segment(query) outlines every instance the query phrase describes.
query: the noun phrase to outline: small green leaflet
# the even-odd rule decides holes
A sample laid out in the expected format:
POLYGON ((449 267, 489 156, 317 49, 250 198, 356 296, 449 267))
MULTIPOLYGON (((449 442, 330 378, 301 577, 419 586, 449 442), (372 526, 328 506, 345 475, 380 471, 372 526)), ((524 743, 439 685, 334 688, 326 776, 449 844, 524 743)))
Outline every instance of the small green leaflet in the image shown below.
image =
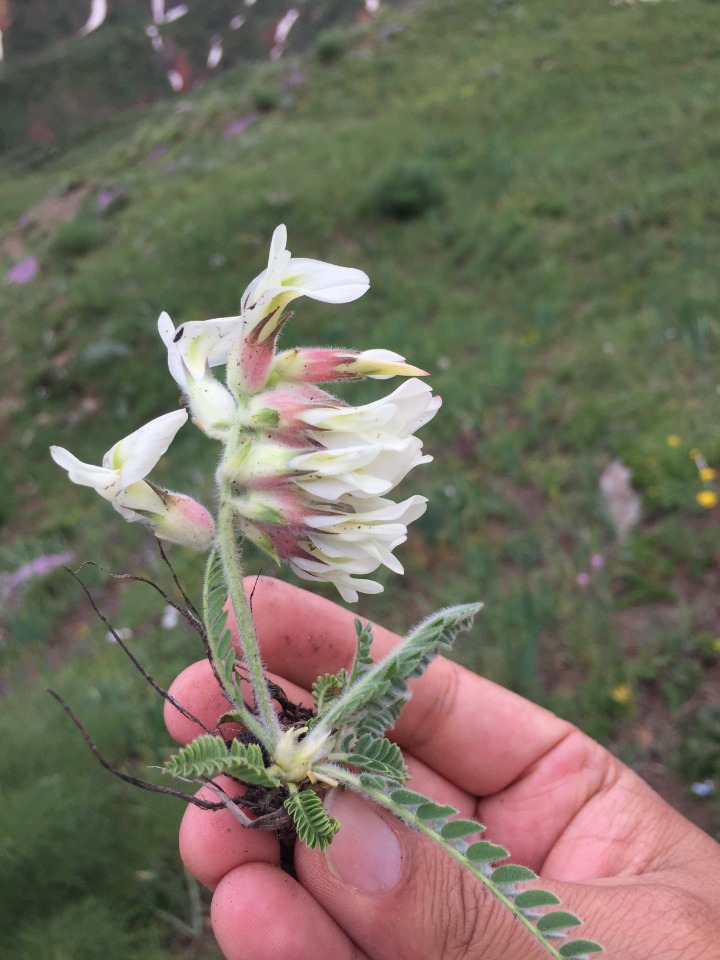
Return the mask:
POLYGON ((602 946, 594 941, 582 939, 578 940, 568 941, 557 949, 562 958, 568 958, 568 960, 584 960, 589 954, 594 953, 603 952, 602 946))
POLYGON ((234 776, 244 783, 268 787, 280 786, 280 781, 268 773, 265 766, 261 749, 257 744, 244 745, 238 739, 231 742, 229 749, 221 737, 207 734, 203 734, 169 758, 164 767, 165 771, 180 778, 191 780, 209 779, 224 773, 234 776))

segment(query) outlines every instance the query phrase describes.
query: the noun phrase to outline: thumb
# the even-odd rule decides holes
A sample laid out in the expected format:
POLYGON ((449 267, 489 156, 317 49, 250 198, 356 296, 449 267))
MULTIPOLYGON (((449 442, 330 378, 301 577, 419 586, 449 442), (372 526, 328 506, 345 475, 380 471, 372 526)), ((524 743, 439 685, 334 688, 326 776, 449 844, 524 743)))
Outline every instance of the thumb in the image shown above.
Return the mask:
POLYGON ((475 958, 489 960, 520 956, 528 960, 548 955, 478 881, 428 838, 412 831, 374 805, 353 793, 337 790, 328 796, 327 810, 340 821, 341 828, 323 855, 299 845, 296 851, 296 868, 303 884, 370 960, 454 960, 475 958))

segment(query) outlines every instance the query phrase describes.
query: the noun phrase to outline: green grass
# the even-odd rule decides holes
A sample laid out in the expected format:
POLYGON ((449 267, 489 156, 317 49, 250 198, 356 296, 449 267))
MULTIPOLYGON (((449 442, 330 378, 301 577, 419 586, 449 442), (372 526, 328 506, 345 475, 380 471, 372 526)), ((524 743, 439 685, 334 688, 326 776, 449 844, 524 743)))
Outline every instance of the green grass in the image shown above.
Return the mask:
MULTIPOLYGON (((68 549, 117 569, 158 569, 147 539, 89 492, 70 486, 46 454, 51 442, 95 462, 115 440, 178 403, 154 323, 163 309, 177 322, 233 314, 243 287, 263 266, 272 229, 285 221, 293 253, 365 268, 373 284, 366 298, 342 309, 301 301, 283 342, 393 348, 429 371, 445 405, 423 434, 435 461, 413 483, 432 503, 402 554, 407 573, 357 610, 402 630, 441 604, 481 599, 487 603, 476 632, 459 644, 460 659, 565 714, 631 760, 670 763, 683 784, 718 775, 718 720, 710 698, 719 670, 717 513, 695 503, 701 484, 691 450, 720 469, 718 342, 718 106, 716 88, 719 5, 698 0, 618 6, 547 0, 540 9, 509 3, 450 0, 408 13, 387 10, 372 26, 350 32, 342 57, 273 63, 221 78, 184 100, 116 121, 66 150, 39 157, 30 169, 8 160, 0 178, 0 274, 14 262, 18 241, 42 262, 37 280, 24 287, 3 286, 0 431, 3 442, 2 569, 11 571, 34 555, 68 549), (643 507, 642 523, 624 544, 615 539, 597 487, 602 470, 616 457, 629 467, 643 507), (26 208, 61 190, 82 190, 73 220, 15 227, 26 208), (298 67, 306 78, 238 137, 225 136, 229 124, 254 110, 252 90, 277 90, 298 67), (126 203, 101 217, 94 202, 99 189, 122 190, 126 203), (414 188, 410 210, 388 203, 387 184, 414 188)), ((0 874, 12 911, 0 929, 38 929, 37 908, 20 903, 15 879, 20 868, 41 885, 48 937, 65 937, 72 957, 74 930, 97 914, 97 944, 121 927, 138 958, 175 948, 133 877, 146 869, 158 880, 150 905, 182 916, 186 899, 173 849, 171 800, 139 797, 94 766, 57 706, 39 695, 50 657, 64 665, 52 683, 74 703, 116 760, 154 762, 165 747, 157 705, 145 700, 94 626, 91 645, 73 584, 56 573, 30 587, 23 604, 4 613, 0 674, 7 688, 0 779, 13 793, 3 815, 19 838, 0 874), (113 816, 140 833, 113 848, 113 816), (52 885, 39 874, 47 860, 56 864, 52 885), (81 858, 79 889, 66 864, 81 858), (58 842, 48 853, 50 812, 58 842), (106 913, 117 898, 120 920, 106 913)), ((141 648, 165 682, 197 649, 178 640, 166 662, 156 649, 159 609, 142 593, 113 589, 107 595, 118 625, 135 625, 141 648)), ((159 467, 158 481, 210 501, 214 445, 187 428, 159 467)), ((344 394, 361 402, 381 394, 377 384, 362 384, 344 394)), ((705 808, 688 800, 688 812, 717 832, 705 808)), ((178 556, 183 576, 191 583, 198 566, 178 556)))

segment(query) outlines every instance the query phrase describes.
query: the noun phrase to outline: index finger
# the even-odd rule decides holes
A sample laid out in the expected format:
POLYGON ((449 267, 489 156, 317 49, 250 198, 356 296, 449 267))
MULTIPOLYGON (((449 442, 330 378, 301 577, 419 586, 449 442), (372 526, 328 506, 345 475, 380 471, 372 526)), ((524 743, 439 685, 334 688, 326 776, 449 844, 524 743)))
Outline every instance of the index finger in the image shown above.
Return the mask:
MULTIPOLYGON (((461 788, 477 796, 487 796, 507 787, 565 738, 573 727, 552 713, 440 656, 420 680, 411 681, 412 696, 393 730, 393 737, 401 746, 461 788)), ((269 669, 308 690, 319 675, 349 666, 356 648, 355 614, 326 599, 274 578, 247 578, 246 589, 252 596, 252 608, 261 654, 269 669)), ((373 625, 373 658, 380 659, 400 642, 400 637, 381 626, 373 625)))

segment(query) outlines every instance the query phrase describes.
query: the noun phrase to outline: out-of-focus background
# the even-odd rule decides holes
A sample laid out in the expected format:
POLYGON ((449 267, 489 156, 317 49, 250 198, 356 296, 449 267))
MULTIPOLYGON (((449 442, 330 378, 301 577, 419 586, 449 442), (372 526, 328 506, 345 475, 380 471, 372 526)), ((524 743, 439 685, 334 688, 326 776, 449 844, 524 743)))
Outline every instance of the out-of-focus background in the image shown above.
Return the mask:
MULTIPOLYGON (((300 300, 282 343, 394 349, 429 371, 445 405, 423 435, 435 463, 415 472, 411 490, 430 496, 430 507, 400 551, 407 575, 388 578, 384 595, 360 602, 358 612, 402 631, 441 604, 483 599, 487 608, 455 653, 463 662, 563 714, 614 749, 680 809, 715 836, 720 824, 720 578, 718 541, 720 444, 720 177, 720 3, 707 1, 467 0, 380 2, 348 0, 222 0, 0 0, 0 383, 0 955, 17 960, 215 958, 201 893, 182 873, 174 844, 182 804, 135 790, 104 773, 45 687, 52 685, 73 705, 110 761, 139 776, 169 753, 160 702, 124 658, 60 564, 94 560, 115 572, 133 571, 173 587, 146 532, 126 524, 95 493, 71 485, 47 455, 54 442, 95 463, 115 441, 179 402, 155 324, 162 309, 178 322, 235 314, 242 289, 263 268, 273 227, 284 221, 293 253, 363 268, 373 284, 364 299, 341 308, 300 300)), ((161 684, 201 653, 197 642, 151 590, 86 569, 96 600, 161 684)), ((210 501, 215 444, 187 426, 154 473, 160 483, 210 501)), ((203 561, 178 549, 169 552, 187 589, 196 595, 203 561)), ((357 403, 382 396, 384 386, 372 381, 343 393, 357 403)), ((248 568, 273 571, 252 553, 248 568)))

